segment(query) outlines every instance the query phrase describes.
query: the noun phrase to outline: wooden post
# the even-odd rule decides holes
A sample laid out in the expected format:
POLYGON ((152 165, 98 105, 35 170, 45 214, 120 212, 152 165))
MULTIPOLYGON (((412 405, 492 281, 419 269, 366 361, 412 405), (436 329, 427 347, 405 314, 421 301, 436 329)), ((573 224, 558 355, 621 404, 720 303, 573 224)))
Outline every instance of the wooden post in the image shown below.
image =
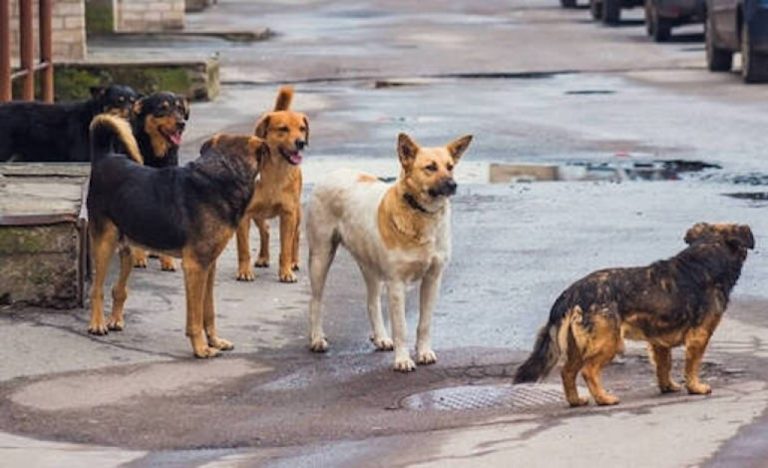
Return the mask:
POLYGON ((20 60, 23 82, 21 99, 30 101, 34 99, 34 74, 35 70, 34 59, 34 40, 33 19, 32 0, 19 0, 20 42, 20 60))
POLYGON ((40 51, 40 61, 42 65, 41 78, 42 98, 44 102, 52 103, 54 99, 54 74, 52 52, 52 0, 40 0, 39 5, 39 29, 40 51))
POLYGON ((0 0, 0 102, 6 102, 11 100, 11 56, 10 41, 11 37, 10 30, 10 0, 0 0))

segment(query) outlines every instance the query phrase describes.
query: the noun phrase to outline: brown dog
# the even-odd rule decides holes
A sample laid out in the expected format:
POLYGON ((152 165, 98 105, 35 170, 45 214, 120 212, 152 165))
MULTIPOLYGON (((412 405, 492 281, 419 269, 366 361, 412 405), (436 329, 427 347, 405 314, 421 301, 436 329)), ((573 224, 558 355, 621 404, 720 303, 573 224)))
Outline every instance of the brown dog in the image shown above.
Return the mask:
POLYGON ((133 266, 131 246, 137 246, 181 258, 185 281, 187 306, 186 334, 190 339, 195 357, 202 358, 214 357, 220 350, 232 350, 233 344, 219 337, 216 331, 213 291, 217 258, 231 239, 253 194, 260 161, 267 151, 265 143, 256 136, 217 135, 204 144, 199 158, 182 167, 154 168, 142 165, 142 157, 127 123, 116 117, 98 116, 91 125, 92 165, 87 202, 94 274, 91 292, 91 318, 88 331, 93 334, 104 335, 110 330, 119 331, 124 328, 123 308, 127 297, 127 281, 133 266), (112 291, 113 305, 111 317, 105 321, 103 310, 103 288, 110 259, 118 246, 120 254, 120 275, 112 291), (117 146, 125 149, 128 154, 115 153, 111 149, 117 146))
POLYGON ((685 345, 685 385, 690 394, 709 394, 711 387, 699 380, 699 369, 705 349, 727 306, 730 294, 738 279, 749 249, 755 248, 753 234, 747 225, 698 223, 686 232, 685 241, 689 246, 672 258, 654 263, 647 267, 607 269, 595 272, 576 282, 560 295, 551 309, 548 323, 540 330, 532 355, 517 369, 514 383, 534 382, 542 379, 558 362, 562 354, 566 359, 561 373, 566 399, 571 406, 587 405, 588 399, 579 397, 576 386, 576 378, 580 370, 592 396, 599 405, 616 405, 620 400, 603 389, 600 372, 623 347, 622 337, 648 342, 651 358, 656 367, 658 385, 662 393, 680 391, 680 386, 671 379, 671 348, 685 345))
POLYGON ((262 160, 260 177, 256 185, 256 189, 246 214, 237 230, 238 270, 237 279, 241 281, 252 281, 255 276, 251 264, 249 240, 251 219, 255 221, 260 233, 260 250, 255 267, 268 267, 270 262, 268 220, 275 217, 280 217, 280 237, 279 278, 281 282, 293 283, 297 281, 294 271, 298 270, 299 252, 299 236, 301 217, 302 172, 299 166, 302 160, 300 152, 309 142, 309 127, 307 117, 303 114, 289 110, 293 96, 293 88, 283 86, 279 91, 274 110, 263 116, 256 125, 255 135, 266 141, 270 154, 262 160))

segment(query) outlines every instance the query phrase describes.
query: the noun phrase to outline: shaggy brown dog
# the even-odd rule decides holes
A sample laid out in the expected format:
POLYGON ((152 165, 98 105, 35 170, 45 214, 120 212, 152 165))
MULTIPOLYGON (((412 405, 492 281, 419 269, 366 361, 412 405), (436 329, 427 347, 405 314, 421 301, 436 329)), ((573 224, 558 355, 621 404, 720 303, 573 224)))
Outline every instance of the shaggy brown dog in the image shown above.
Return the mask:
POLYGON ((133 266, 131 246, 137 246, 181 258, 185 281, 187 305, 186 333, 191 341, 194 355, 200 358, 214 357, 220 350, 232 350, 233 344, 219 337, 216 331, 213 292, 217 259, 233 235, 252 196, 260 161, 268 151, 263 141, 255 136, 217 135, 204 144, 199 158, 182 167, 151 168, 141 164, 142 157, 127 123, 115 117, 98 116, 91 126, 92 166, 87 202, 94 274, 91 293, 91 317, 88 332, 99 335, 124 328, 123 308, 127 295, 127 280, 133 266), (118 246, 120 254, 120 271, 118 280, 112 291, 113 307, 110 319, 105 321, 103 310, 103 288, 110 259, 118 246), (123 147, 128 155, 112 152, 114 147, 123 147))
POLYGON ((705 349, 727 306, 730 294, 740 275, 748 250, 754 248, 753 234, 747 225, 698 223, 685 234, 685 242, 690 246, 670 259, 656 262, 646 267, 608 269, 595 272, 576 282, 560 295, 551 309, 549 321, 540 331, 531 356, 517 369, 514 383, 533 382, 542 379, 557 363, 562 354, 566 358, 561 374, 566 398, 571 407, 588 404, 588 399, 579 397, 576 386, 576 377, 580 370, 596 403, 600 405, 618 404, 619 399, 605 391, 601 382, 601 371, 623 347, 623 338, 648 341, 651 359, 655 364, 659 388, 663 393, 680 391, 680 386, 670 378, 672 347, 685 345, 685 385, 690 394, 706 394, 711 392, 710 386, 699 381, 699 369, 705 349))
POLYGON ((256 125, 255 135, 265 140, 269 148, 269 155, 262 161, 260 177, 252 200, 248 208, 247 213, 237 231, 238 269, 237 279, 243 281, 252 281, 255 277, 251 264, 249 237, 251 220, 255 221, 260 233, 260 250, 255 267, 268 267, 270 262, 268 220, 275 217, 280 217, 280 237, 279 278, 281 282, 297 282, 294 271, 298 270, 299 252, 299 235, 301 219, 301 207, 302 173, 299 165, 302 161, 301 151, 309 142, 309 126, 307 118, 304 114, 289 110, 293 96, 293 88, 283 86, 279 91, 274 110, 263 116, 256 125))

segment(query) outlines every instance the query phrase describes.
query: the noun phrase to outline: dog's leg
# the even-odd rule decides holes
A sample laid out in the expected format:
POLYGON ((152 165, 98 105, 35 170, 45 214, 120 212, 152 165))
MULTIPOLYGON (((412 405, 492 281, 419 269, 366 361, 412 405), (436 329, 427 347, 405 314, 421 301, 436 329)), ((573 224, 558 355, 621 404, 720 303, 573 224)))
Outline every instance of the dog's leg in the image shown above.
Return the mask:
MULTIPOLYGON (((587 333, 591 338, 587 340, 581 339, 587 345, 580 350, 584 358, 584 365, 581 372, 591 394, 598 405, 613 405, 619 403, 618 398, 606 392, 602 384, 601 375, 602 368, 611 361, 622 346, 621 332, 618 326, 618 321, 611 318, 619 316, 611 306, 608 310, 601 311, 593 310, 591 331, 573 331, 584 338, 587 333)), ((581 325, 573 325, 579 327, 581 325)))
POLYGON ((336 249, 338 244, 329 239, 322 241, 322 245, 318 245, 310 248, 309 261, 309 269, 311 289, 312 296, 310 302, 309 310, 310 332, 310 349, 315 352, 325 352, 329 346, 323 330, 322 321, 322 298, 326 280, 329 269, 335 255, 336 249))
POLYGON ((112 290, 113 303, 111 316, 107 324, 109 330, 122 331, 125 325, 124 318, 124 305, 127 298, 127 286, 128 278, 133 268, 133 258, 131 248, 127 246, 124 246, 119 249, 120 265, 119 277, 112 290))
POLYGON ((93 279, 91 287, 91 317, 88 329, 89 334, 104 335, 108 333, 108 328, 104 316, 103 289, 110 261, 117 242, 118 234, 116 226, 109 221, 105 221, 103 227, 97 231, 93 226, 91 232, 91 249, 93 265, 93 279))
POLYGON ((704 352, 712 333, 719 322, 720 315, 708 317, 702 325, 687 332, 685 339, 685 348, 686 352, 685 363, 685 381, 687 390, 691 394, 707 394, 711 393, 711 388, 707 383, 702 383, 699 379, 699 371, 704 352))
POLYGON ((133 266, 136 268, 148 268, 148 256, 147 252, 143 249, 136 247, 131 249, 133 253, 133 266))
POLYGON ((255 222, 258 228, 260 239, 260 247, 258 257, 253 266, 260 268, 265 268, 269 267, 270 255, 270 250, 269 246, 270 240, 270 232, 269 223, 267 219, 256 218, 255 222))
POLYGON ((409 372, 415 370, 415 364, 409 354, 408 347, 406 343, 407 337, 407 329, 405 315, 405 284, 401 281, 391 281, 387 283, 387 289, 389 310, 395 354, 395 359, 394 370, 402 372, 409 372))
POLYGON ((229 341, 218 337, 215 324, 215 316, 214 295, 213 293, 215 280, 216 264, 214 263, 209 270, 205 288, 205 296, 203 304, 203 322, 206 335, 209 346, 219 350, 226 351, 234 349, 234 345, 229 341))
POLYGON ((301 219, 301 208, 299 204, 297 211, 293 242, 291 256, 291 268, 294 272, 299 270, 299 251, 301 219))
POLYGON ((601 374, 603 367, 610 362, 615 353, 602 352, 594 356, 587 358, 582 369, 582 375, 595 402, 599 405, 613 405, 618 404, 620 400, 616 396, 612 395, 605 391, 602 383, 601 374))
POLYGON ((436 363, 437 359, 431 345, 431 321, 433 312, 440 286, 442 274, 442 265, 433 265, 423 278, 420 289, 420 310, 419 321, 417 331, 417 362, 420 364, 431 364, 436 363))
POLYGON ((251 216, 247 214, 242 218, 236 232, 237 247, 238 263, 238 270, 237 281, 252 281, 256 278, 254 272, 250 265, 251 261, 249 240, 250 230, 251 216))
POLYGON ((384 325, 381 308, 381 280, 377 275, 372 273, 363 271, 363 275, 365 280, 367 291, 367 310, 372 330, 372 334, 370 338, 377 350, 382 351, 391 351, 394 347, 393 340, 389 337, 384 325))
POLYGON ((203 266, 190 255, 184 255, 182 262, 182 268, 184 272, 186 293, 187 313, 186 334, 190 339, 194 354, 197 358, 208 358, 216 356, 218 352, 217 348, 210 347, 204 332, 204 302, 206 298, 207 281, 209 276, 210 266, 203 266))
POLYGON ((172 271, 170 272, 176 271, 176 267, 174 259, 172 257, 165 255, 159 255, 161 266, 161 271, 172 271))
POLYGON ((662 393, 680 392, 681 386, 672 380, 670 374, 672 364, 671 355, 671 349, 668 347, 657 345, 649 344, 648 348, 650 357, 656 368, 657 379, 659 388, 662 393))
POLYGON ((566 353, 566 360, 561 371, 561 376, 566 399, 571 407, 583 406, 588 404, 588 398, 579 396, 576 381, 578 374, 582 367, 584 362, 580 351, 570 330, 568 330, 567 346, 566 353))
POLYGON ((281 247, 279 259, 279 281, 286 283, 293 283, 298 280, 292 269, 292 254, 295 234, 296 230, 297 214, 287 210, 280 213, 280 241, 281 247))

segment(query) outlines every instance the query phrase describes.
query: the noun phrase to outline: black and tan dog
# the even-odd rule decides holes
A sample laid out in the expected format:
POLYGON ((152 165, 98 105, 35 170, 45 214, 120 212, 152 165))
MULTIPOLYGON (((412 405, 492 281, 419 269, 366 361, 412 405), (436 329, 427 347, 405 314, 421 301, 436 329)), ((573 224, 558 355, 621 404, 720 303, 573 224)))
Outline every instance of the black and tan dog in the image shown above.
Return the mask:
POLYGON ((250 281, 254 279, 254 274, 251 264, 249 237, 251 219, 255 222, 259 230, 260 238, 260 251, 254 267, 267 267, 270 261, 268 220, 275 217, 280 217, 280 238, 279 281, 290 283, 298 281, 294 272, 298 270, 299 248, 299 235, 301 220, 301 207, 302 173, 299 166, 302 161, 301 152, 309 142, 309 126, 307 118, 304 114, 290 110, 293 93, 293 88, 287 86, 280 88, 274 109, 260 118, 255 129, 255 135, 265 140, 270 148, 269 156, 262 163, 261 173, 252 202, 249 206, 246 216, 237 231, 238 269, 237 280, 250 281))
MULTIPOLYGON (((159 168, 166 167, 174 167, 179 165, 178 153, 186 123, 189 118, 190 111, 188 102, 185 98, 169 92, 158 92, 143 98, 136 102, 133 108, 131 117, 133 132, 146 166, 159 168)), ((133 248, 134 266, 140 268, 146 268, 148 264, 148 256, 145 250, 138 248, 133 248)), ((161 269, 165 271, 175 271, 176 267, 172 257, 165 255, 159 255, 161 269)))
POLYGON ((560 295, 552 307, 548 323, 540 331, 531 356, 518 368, 514 383, 534 382, 544 378, 564 354, 565 360, 561 374, 566 398, 571 407, 588 404, 588 399, 579 397, 576 386, 576 377, 580 370, 594 400, 600 405, 618 404, 619 399, 605 391, 601 382, 601 370, 623 347, 623 338, 648 341, 650 357, 655 364, 659 388, 663 393, 680 391, 680 386, 670 378, 671 348, 685 345, 685 385, 690 394, 709 394, 712 388, 699 380, 699 369, 705 349, 727 306, 730 294, 738 279, 749 249, 755 248, 753 234, 747 225, 698 223, 685 234, 686 249, 670 259, 656 262, 646 267, 608 269, 595 272, 576 282, 560 295))
POLYGON ((93 266, 93 280, 91 294, 91 318, 88 330, 94 334, 105 334, 110 330, 122 330, 124 326, 123 309, 127 294, 127 281, 133 265, 131 251, 133 245, 181 258, 185 279, 187 310, 186 334, 190 338, 195 356, 202 358, 215 356, 219 351, 233 349, 233 344, 217 336, 215 325, 213 292, 216 260, 234 233, 252 196, 261 158, 268 150, 261 139, 251 136, 217 135, 204 144, 199 158, 182 167, 153 168, 141 165, 142 158, 128 124, 120 119, 104 115, 96 117, 92 125, 92 167, 87 201, 93 266), (103 310, 103 288, 110 258, 119 245, 120 271, 119 278, 112 291, 113 307, 110 319, 105 321, 103 310), (112 152, 113 147, 123 147, 126 154, 112 152))
POLYGON ((107 87, 91 87, 91 99, 83 102, 62 104, 51 104, 35 102, 16 102, 0 104, 0 161, 39 162, 88 162, 90 153, 88 129, 92 119, 98 114, 109 113, 128 118, 132 107, 140 96, 129 86, 112 85, 107 87))

